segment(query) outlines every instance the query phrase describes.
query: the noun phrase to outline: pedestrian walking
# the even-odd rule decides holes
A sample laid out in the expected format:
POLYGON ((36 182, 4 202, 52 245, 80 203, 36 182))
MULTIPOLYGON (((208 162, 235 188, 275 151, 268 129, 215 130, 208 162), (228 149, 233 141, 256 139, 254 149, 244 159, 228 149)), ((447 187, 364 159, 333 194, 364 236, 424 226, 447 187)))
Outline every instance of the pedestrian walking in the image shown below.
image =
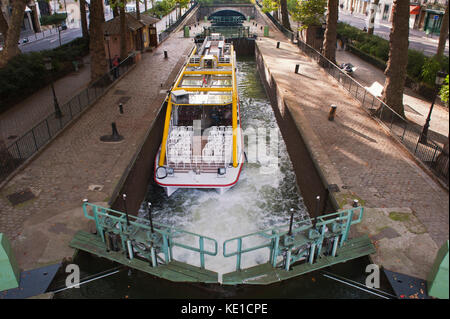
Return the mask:
POLYGON ((119 72, 118 72, 119 70, 120 60, 118 56, 119 55, 115 55, 112 62, 113 68, 113 72, 115 80, 117 77, 118 79, 119 72))

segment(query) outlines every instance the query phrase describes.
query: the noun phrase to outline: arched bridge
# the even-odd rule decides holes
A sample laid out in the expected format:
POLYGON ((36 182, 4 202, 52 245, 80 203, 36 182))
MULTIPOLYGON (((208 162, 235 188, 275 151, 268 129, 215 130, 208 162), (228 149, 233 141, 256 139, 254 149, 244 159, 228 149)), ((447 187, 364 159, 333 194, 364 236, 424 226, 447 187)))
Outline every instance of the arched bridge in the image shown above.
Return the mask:
POLYGON ((251 4, 219 4, 215 5, 201 5, 197 13, 197 17, 199 20, 203 20, 205 16, 209 18, 212 16, 223 15, 229 15, 229 14, 238 16, 241 15, 246 19, 247 17, 254 18, 256 13, 255 5, 251 4))

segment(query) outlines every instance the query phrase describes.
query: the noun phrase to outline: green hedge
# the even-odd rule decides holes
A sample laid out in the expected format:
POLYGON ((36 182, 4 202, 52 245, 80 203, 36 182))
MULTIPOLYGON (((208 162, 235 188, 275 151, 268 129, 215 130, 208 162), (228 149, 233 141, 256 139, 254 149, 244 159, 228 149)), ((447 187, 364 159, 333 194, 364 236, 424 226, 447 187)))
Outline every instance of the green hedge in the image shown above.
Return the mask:
POLYGON ((52 77, 50 75, 55 79, 59 78, 73 71, 74 67, 72 62, 80 59, 89 53, 89 39, 78 38, 56 49, 28 53, 16 55, 4 68, 0 69, 0 113, 6 110, 15 104, 26 98, 38 90, 50 83, 52 77), (52 58, 53 70, 51 73, 45 70, 43 60, 46 56, 52 58))
MULTIPOLYGON (((379 67, 383 65, 382 62, 387 63, 389 55, 389 41, 375 35, 371 35, 355 27, 349 25, 345 23, 339 22, 337 30, 339 38, 347 39, 351 46, 357 49, 352 51, 361 51, 357 54, 369 62, 374 64, 379 67), (365 57, 361 55, 368 55, 365 57)), ((424 83, 430 86, 434 86, 434 78, 438 69, 445 69, 448 73, 449 63, 449 59, 446 55, 441 61, 437 61, 432 57, 428 57, 421 52, 409 48, 407 71, 408 76, 415 81, 424 83)))
POLYGON ((64 21, 66 20, 67 16, 67 14, 65 13, 54 13, 56 14, 45 16, 41 16, 40 19, 40 24, 43 25, 59 25, 64 21))

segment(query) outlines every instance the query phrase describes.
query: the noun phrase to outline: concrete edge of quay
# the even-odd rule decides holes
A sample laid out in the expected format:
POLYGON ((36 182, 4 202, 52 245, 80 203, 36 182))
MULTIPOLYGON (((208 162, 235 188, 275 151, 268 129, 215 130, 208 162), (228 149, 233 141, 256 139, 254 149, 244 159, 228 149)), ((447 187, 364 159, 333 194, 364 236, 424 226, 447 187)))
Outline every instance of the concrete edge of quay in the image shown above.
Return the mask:
MULTIPOLYGON (((365 217, 362 224, 352 230, 351 235, 355 236, 365 232, 373 237, 378 225, 388 225, 399 233, 400 237, 383 241, 373 239, 378 253, 369 256, 372 262, 395 271, 425 279, 430 268, 429 260, 433 261, 435 252, 439 249, 426 230, 416 233, 402 226, 392 224, 387 216, 392 211, 398 211, 410 215, 416 224, 421 224, 412 210, 404 207, 392 208, 383 208, 365 207, 365 217), (410 252, 406 251, 412 241, 418 245, 415 253, 428 261, 411 262, 410 252)), ((338 204, 338 208, 345 208, 350 206, 353 199, 362 200, 351 191, 342 188, 342 181, 339 172, 331 162, 319 138, 310 127, 307 118, 299 108, 291 107, 294 102, 285 96, 282 88, 278 88, 276 76, 272 76, 270 68, 264 61, 264 53, 261 53, 263 64, 257 60, 259 71, 267 74, 261 76, 267 91, 267 86, 273 90, 272 95, 277 97, 271 99, 273 108, 293 116, 297 131, 304 141, 308 153, 320 173, 323 177, 322 182, 326 188, 329 184, 337 184, 341 192, 328 192, 333 202, 338 204), (272 80, 267 85, 267 76, 272 80)), ((397 148, 399 143, 389 135, 389 138, 397 148)), ((258 40, 256 46, 257 55, 260 50, 258 40)), ((288 150, 290 144, 287 140, 288 150)), ((403 153, 403 148, 398 148, 403 153)), ((382 133, 386 132, 383 127, 382 133)), ((267 92, 270 97, 271 92, 267 92)), ((412 157, 408 153, 408 158, 412 157)), ((280 40, 279 36, 276 40, 280 40)))
MULTIPOLYGON (((27 159, 0 183, 0 191, 19 173, 29 166, 29 164, 39 157, 42 153, 46 149, 60 136, 76 123, 83 115, 85 113, 89 110, 106 94, 124 78, 131 71, 135 68, 137 64, 136 63, 129 67, 125 73, 120 76, 117 80, 112 83, 98 96, 95 99, 92 103, 79 113, 73 117, 73 119, 59 131, 47 142, 33 154, 27 159)), ((80 89, 74 96, 75 96, 84 89, 80 89)))

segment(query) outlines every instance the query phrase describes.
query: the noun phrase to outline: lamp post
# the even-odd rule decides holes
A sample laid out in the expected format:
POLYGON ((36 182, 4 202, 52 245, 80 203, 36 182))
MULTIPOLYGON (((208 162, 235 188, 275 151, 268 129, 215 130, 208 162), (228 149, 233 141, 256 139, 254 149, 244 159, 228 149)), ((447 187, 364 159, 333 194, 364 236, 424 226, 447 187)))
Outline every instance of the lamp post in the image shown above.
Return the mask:
POLYGON ((437 95, 438 95, 439 89, 443 82, 445 78, 446 74, 442 71, 438 71, 436 76, 436 80, 435 81, 436 87, 433 99, 427 118, 424 126, 419 139, 419 143, 426 144, 427 144, 427 136, 432 112, 435 102, 437 95))
MULTIPOLYGON (((63 115, 59 106, 55 92, 53 81, 53 77, 51 74, 51 87, 53 95, 55 112, 55 118, 60 119, 63 115)), ((44 58, 44 62, 45 68, 49 73, 52 69, 52 65, 51 58, 47 57, 48 58, 44 58)))
POLYGON ((106 30, 104 34, 104 39, 106 40, 108 49, 109 65, 110 71, 112 68, 112 63, 110 51, 110 46, 109 42, 110 40, 110 36, 106 30))

